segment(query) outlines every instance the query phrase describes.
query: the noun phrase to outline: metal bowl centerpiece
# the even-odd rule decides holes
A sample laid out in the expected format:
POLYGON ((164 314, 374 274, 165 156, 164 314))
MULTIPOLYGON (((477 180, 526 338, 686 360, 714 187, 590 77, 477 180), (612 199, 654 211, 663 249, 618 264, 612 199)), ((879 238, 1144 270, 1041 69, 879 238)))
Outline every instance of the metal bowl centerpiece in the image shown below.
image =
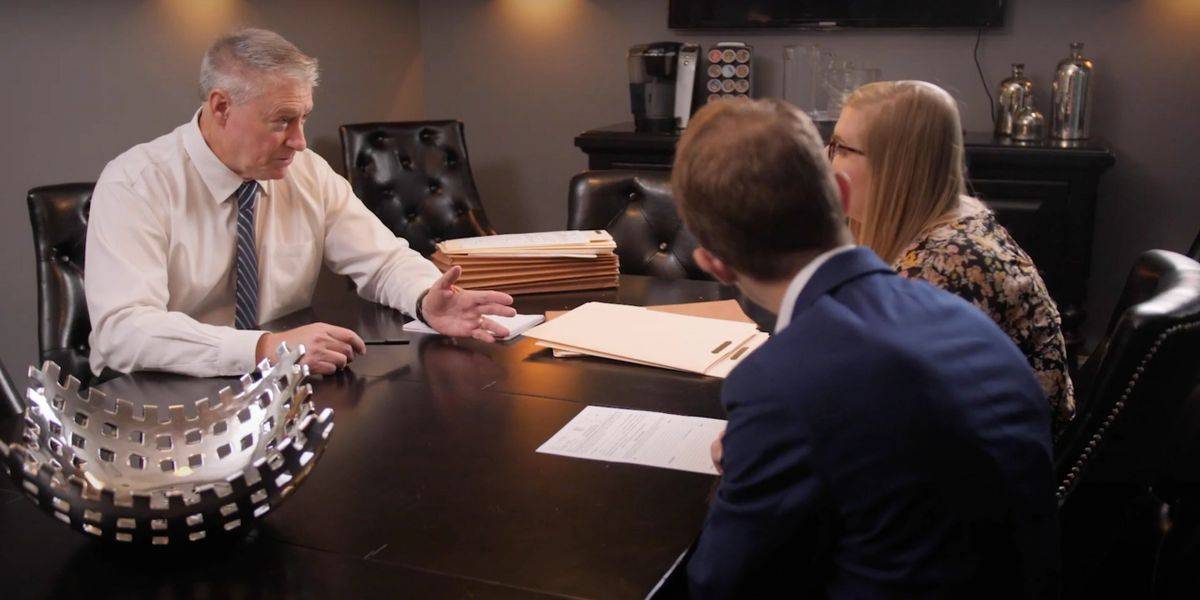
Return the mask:
POLYGON ((0 467, 40 508, 78 531, 107 540, 134 544, 179 545, 243 531, 278 505, 308 476, 324 449, 333 427, 332 409, 315 412, 307 366, 298 364, 304 346, 291 350, 282 344, 274 367, 265 359, 255 372, 241 376, 241 392, 222 388, 215 403, 206 398, 184 405, 159 406, 148 404, 138 407, 125 400, 110 401, 100 390, 89 390, 86 398, 79 394, 79 381, 71 376, 61 385, 59 366, 48 360, 40 371, 31 367, 22 441, 9 444, 0 441, 0 467))

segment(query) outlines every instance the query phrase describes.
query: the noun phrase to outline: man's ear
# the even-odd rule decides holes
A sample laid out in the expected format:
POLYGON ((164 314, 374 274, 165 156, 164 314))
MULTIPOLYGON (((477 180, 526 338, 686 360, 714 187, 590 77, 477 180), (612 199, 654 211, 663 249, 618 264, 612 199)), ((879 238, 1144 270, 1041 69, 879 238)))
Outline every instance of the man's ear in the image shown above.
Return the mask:
POLYGON ((852 201, 852 188, 849 176, 843 172, 835 172, 834 174, 839 193, 844 214, 848 217, 851 213, 852 201))
POLYGON ((693 252, 693 258, 700 268, 711 275, 721 283, 727 285, 733 285, 737 280, 737 273, 719 258, 703 247, 697 247, 693 252))
POLYGON ((229 116, 229 111, 232 105, 231 99, 228 93, 222 89, 218 88, 212 90, 207 98, 206 103, 210 113, 214 118, 216 124, 224 126, 228 120, 229 116))

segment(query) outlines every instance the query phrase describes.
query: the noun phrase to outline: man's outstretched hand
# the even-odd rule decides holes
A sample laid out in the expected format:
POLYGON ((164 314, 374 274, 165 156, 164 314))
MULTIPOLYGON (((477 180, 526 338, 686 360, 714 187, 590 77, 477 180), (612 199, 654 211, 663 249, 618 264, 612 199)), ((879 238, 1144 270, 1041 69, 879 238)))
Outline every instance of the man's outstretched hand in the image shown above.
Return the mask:
POLYGON ((469 336, 489 343, 510 335, 508 329, 489 319, 484 315, 513 316, 517 313, 511 306, 513 300, 511 296, 502 292, 462 290, 453 285, 461 275, 462 267, 454 266, 445 272, 431 287, 423 299, 420 312, 429 326, 442 334, 457 337, 469 336))

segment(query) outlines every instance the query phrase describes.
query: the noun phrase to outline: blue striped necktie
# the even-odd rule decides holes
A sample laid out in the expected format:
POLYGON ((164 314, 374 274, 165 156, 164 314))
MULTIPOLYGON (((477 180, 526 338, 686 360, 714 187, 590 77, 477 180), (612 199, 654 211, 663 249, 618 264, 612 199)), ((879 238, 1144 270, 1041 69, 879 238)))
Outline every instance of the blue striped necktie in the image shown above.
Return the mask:
POLYGON ((258 186, 255 180, 243 182, 236 192, 238 208, 236 250, 235 309, 235 328, 244 330, 257 328, 258 290, 259 281, 255 237, 255 204, 258 186))

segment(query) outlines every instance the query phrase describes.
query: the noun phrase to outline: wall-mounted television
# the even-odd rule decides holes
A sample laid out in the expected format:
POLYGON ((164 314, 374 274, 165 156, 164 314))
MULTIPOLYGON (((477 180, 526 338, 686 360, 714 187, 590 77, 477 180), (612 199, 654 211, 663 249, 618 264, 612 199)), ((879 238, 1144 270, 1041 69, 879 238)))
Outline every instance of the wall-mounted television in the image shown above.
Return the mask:
POLYGON ((668 24, 671 29, 843 28, 866 27, 891 28, 995 28, 1003 25, 1006 0, 670 0, 668 24))

